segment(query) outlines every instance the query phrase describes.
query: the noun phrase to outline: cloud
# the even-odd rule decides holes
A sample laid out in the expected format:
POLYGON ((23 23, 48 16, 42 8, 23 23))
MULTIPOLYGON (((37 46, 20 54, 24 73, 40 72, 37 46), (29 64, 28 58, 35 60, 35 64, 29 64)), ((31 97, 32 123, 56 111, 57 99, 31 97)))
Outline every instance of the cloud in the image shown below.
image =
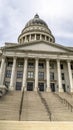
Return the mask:
POLYGON ((60 42, 60 43, 65 45, 69 45, 73 46, 72 44, 73 38, 73 18, 72 20, 73 14, 73 1, 71 0, 25 0, 27 1, 21 0, 16 1, 14 0, 0 0, 0 46, 5 42, 17 42, 17 39, 21 31, 24 27, 27 22, 32 18, 34 17, 35 13, 38 13, 43 20, 46 21, 46 22, 51 30, 56 39, 57 43, 60 42), (66 40, 66 44, 65 42, 66 40))

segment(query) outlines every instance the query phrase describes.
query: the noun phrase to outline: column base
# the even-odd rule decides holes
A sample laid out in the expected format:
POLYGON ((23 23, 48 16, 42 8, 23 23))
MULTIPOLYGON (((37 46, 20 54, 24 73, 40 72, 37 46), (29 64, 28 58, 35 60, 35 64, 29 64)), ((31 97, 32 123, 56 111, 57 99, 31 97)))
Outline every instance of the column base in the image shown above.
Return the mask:
POLYGON ((61 89, 60 87, 58 92, 64 92, 62 88, 61 89))
POLYGON ((51 92, 51 90, 49 86, 47 89, 46 87, 46 92, 51 92))
POLYGON ((73 92, 73 88, 71 88, 70 92, 73 92))
POLYGON ((34 91, 37 92, 38 90, 38 88, 34 88, 34 91))
POLYGON ((14 91, 14 87, 9 87, 9 91, 14 91))

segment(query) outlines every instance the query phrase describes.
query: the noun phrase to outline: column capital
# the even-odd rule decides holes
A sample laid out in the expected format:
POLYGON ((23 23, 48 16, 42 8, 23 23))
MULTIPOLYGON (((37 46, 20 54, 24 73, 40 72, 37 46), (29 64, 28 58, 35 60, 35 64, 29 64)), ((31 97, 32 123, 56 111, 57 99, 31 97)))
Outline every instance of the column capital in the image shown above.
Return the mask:
POLYGON ((69 59, 67 59, 67 63, 70 63, 72 61, 69 59))
POLYGON ((36 60, 39 60, 39 58, 37 57, 33 58, 36 60))
POLYGON ((46 61, 50 61, 50 59, 48 58, 46 58, 46 61))
POLYGON ((15 57, 14 55, 13 59, 17 59, 16 55, 15 57))

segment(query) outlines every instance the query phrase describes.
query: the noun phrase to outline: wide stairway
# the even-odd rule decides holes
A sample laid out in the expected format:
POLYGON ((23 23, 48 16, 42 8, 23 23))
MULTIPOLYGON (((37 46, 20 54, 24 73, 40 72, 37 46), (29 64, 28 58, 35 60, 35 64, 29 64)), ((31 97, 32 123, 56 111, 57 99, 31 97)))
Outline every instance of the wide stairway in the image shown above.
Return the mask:
POLYGON ((21 91, 12 91, 14 92, 9 92, 4 96, 0 98, 0 120, 19 120, 19 112, 21 97, 21 91))
POLYGON ((22 97, 22 92, 20 91, 15 91, 11 92, 8 92, 7 94, 0 98, 0 120, 14 120, 19 121, 17 120, 24 121, 73 121, 73 110, 71 113, 71 111, 65 103, 61 102, 60 98, 60 96, 63 100, 64 98, 73 105, 73 95, 71 96, 66 93, 60 93, 44 92, 32 92, 34 91, 27 92, 29 91, 25 92, 24 93, 22 97), (19 114, 19 113, 21 109, 21 114, 19 114), (22 98, 23 96, 23 100, 20 99, 22 99, 22 98), (22 101, 22 103, 20 102, 22 101))
POLYGON ((21 120, 24 121, 22 120, 27 121, 49 121, 50 120, 47 112, 45 108, 45 107, 41 101, 41 100, 37 92, 33 92, 29 91, 31 92, 24 92, 23 106, 22 109, 21 120))
MULTIPOLYGON (((73 112, 70 111, 66 105, 67 104, 63 104, 59 98, 58 99, 58 95, 57 97, 54 93, 49 93, 43 92, 45 93, 41 93, 42 97, 45 99, 48 106, 52 114, 51 117, 52 115, 52 120, 55 121, 73 121, 73 112)), ((64 95, 64 94, 65 93, 61 94, 64 95)))

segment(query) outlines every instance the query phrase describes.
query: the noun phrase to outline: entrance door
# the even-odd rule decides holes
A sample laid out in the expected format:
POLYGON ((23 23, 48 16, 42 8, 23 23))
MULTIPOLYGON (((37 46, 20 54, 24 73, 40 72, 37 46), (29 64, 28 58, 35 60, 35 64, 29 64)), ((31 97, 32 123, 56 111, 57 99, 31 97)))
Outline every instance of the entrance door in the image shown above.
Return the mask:
POLYGON ((66 92, 66 89, 65 84, 62 84, 63 88, 63 91, 66 92))
POLYGON ((39 83, 39 91, 44 91, 44 83, 39 83))
POLYGON ((49 84, 51 85, 51 91, 54 92, 55 92, 55 84, 53 83, 49 84))
POLYGON ((33 82, 27 82, 27 91, 33 91, 33 82))

